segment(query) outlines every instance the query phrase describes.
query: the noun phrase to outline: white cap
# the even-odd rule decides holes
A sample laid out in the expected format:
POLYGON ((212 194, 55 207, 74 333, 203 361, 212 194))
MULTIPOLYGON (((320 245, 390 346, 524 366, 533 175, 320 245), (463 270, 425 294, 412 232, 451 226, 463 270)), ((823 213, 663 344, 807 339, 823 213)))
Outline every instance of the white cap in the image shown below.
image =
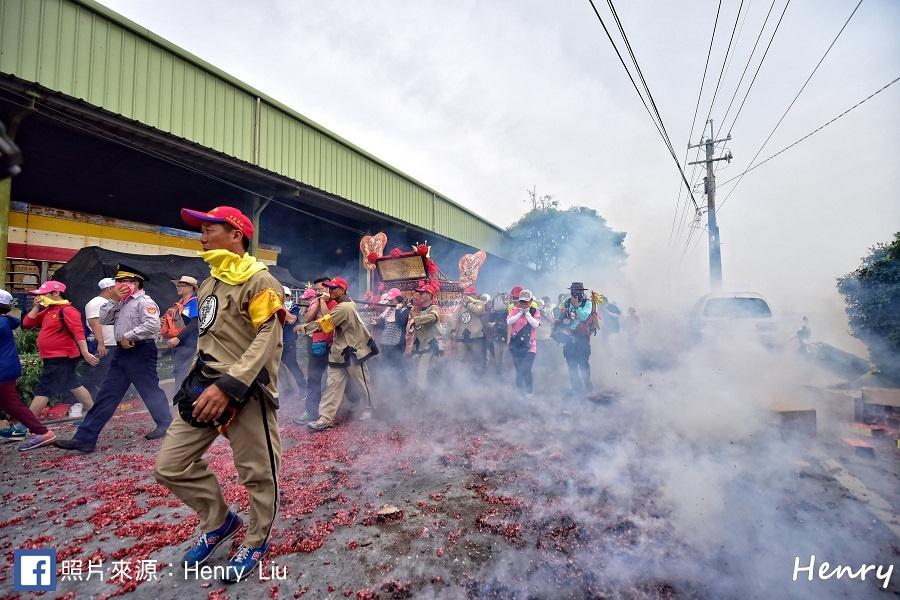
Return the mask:
POLYGON ((104 278, 99 281, 98 284, 99 289, 104 290, 114 286, 117 284, 113 278, 104 278))
POLYGON ((0 304, 7 305, 12 305, 13 298, 11 294, 5 290, 0 290, 0 304))
POLYGON ((285 286, 283 286, 284 295, 287 296, 291 296, 291 291, 289 287, 285 286))
POLYGON ((530 290, 524 289, 519 293, 517 300, 520 301, 527 301, 531 302, 534 299, 533 294, 530 290))
POLYGON ((483 302, 487 303, 491 301, 491 297, 489 294, 485 293, 480 296, 480 300, 483 302))

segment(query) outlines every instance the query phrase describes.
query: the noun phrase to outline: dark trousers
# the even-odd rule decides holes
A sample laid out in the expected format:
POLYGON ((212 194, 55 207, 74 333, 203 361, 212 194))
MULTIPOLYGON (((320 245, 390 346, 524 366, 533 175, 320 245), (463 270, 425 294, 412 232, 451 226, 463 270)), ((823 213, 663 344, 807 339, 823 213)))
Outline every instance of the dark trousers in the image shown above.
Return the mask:
POLYGON ((17 390, 15 379, 0 382, 0 410, 25 427, 33 434, 42 435, 48 432, 47 428, 43 426, 32 412, 23 402, 17 390))
POLYGON ((176 391, 180 386, 189 372, 196 354, 196 342, 186 344, 181 343, 172 350, 173 370, 173 375, 176 391))
POLYGON ((297 360, 297 349, 295 345, 284 345, 282 355, 282 363, 291 374, 295 381, 299 393, 301 394, 306 390, 307 384, 306 379, 297 360))
POLYGON ((108 374, 99 394, 94 400, 94 405, 85 416, 75 435, 78 441, 95 444, 103 428, 113 415, 131 384, 136 388, 157 426, 166 427, 171 423, 172 417, 166 396, 160 388, 157 372, 157 349, 153 341, 142 341, 130 349, 116 348, 112 354, 112 359, 108 374))
POLYGON ((307 375, 308 373, 306 389, 307 393, 306 400, 306 412, 313 417, 318 417, 319 413, 319 406, 322 395, 322 388, 324 375, 327 369, 328 362, 328 358, 327 354, 323 356, 316 356, 310 352, 308 362, 307 375))
POLYGON ((100 359, 100 363, 96 366, 91 367, 85 363, 84 378, 84 384, 90 393, 92 398, 96 399, 108 373, 112 359, 112 355, 116 347, 106 347, 107 355, 100 359))
POLYGON ((533 352, 510 352, 515 369, 517 388, 528 394, 533 393, 533 375, 532 370, 536 354, 533 352))
POLYGON ((382 389, 404 390, 408 383, 408 378, 406 369, 407 365, 405 358, 405 341, 399 344, 393 345, 387 345, 381 348, 384 363, 382 371, 383 371, 385 381, 381 388, 382 389))
POLYGON ((591 352, 589 336, 573 335, 572 339, 565 344, 563 348, 563 354, 568 366, 572 390, 577 392, 580 391, 592 391, 592 386, 589 360, 591 352))

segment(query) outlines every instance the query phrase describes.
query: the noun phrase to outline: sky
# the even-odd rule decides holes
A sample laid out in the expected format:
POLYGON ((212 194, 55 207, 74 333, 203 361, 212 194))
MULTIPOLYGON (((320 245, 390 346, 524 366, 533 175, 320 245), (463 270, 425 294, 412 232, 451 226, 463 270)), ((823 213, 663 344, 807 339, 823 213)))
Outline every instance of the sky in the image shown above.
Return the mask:
MULTIPOLYGON (((670 242, 680 178, 672 159, 639 100, 588 2, 495 1, 491 2, 259 0, 253 3, 223 0, 101 0, 107 6, 289 106, 493 222, 506 227, 526 211, 527 188, 552 195, 564 206, 582 205, 596 209, 614 229, 627 232, 626 287, 619 291, 629 303, 693 300, 709 288, 705 241, 685 247, 686 229, 679 227, 670 242)), ((792 319, 808 313, 814 338, 860 350, 850 337, 834 279, 853 270, 874 243, 889 241, 900 226, 900 82, 788 152, 748 174, 718 213, 726 290, 752 290, 766 295, 776 314, 792 319)), ((662 2, 632 0, 616 7, 680 160, 689 139, 696 142, 708 111, 718 129, 770 5, 770 0, 723 0, 696 125, 691 129, 718 1, 662 2), (740 4, 741 16, 714 104, 710 107, 740 4)), ((900 3, 890 0, 865 0, 760 156, 769 157, 900 75, 900 3)), ((857 0, 792 0, 727 145, 735 160, 716 171, 720 182, 740 173, 756 153, 855 6, 857 0)), ((729 125, 785 3, 777 1, 728 119, 729 125)), ((608 8, 597 2, 605 21, 614 27, 608 8)), ((732 186, 719 187, 720 203, 732 186)))

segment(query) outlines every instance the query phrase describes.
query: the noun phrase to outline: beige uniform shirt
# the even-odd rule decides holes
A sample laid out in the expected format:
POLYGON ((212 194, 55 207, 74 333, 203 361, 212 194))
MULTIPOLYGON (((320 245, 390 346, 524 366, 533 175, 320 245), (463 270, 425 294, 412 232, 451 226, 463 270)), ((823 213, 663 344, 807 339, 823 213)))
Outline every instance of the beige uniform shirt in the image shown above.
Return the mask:
POLYGON ((433 304, 425 308, 416 316, 410 318, 415 332, 415 338, 418 343, 418 352, 423 352, 428 349, 432 341, 440 336, 440 314, 438 308, 433 304))
POLYGON ((277 378, 282 352, 284 308, 281 300, 282 286, 266 269, 255 274, 242 285, 230 285, 212 277, 207 278, 201 285, 198 292, 198 322, 199 332, 197 356, 209 370, 221 375, 216 383, 226 394, 241 400, 255 381, 273 403, 278 407, 277 378))
POLYGON ((461 307, 458 330, 456 336, 459 340, 484 338, 483 317, 485 306, 483 302, 479 301, 467 300, 465 305, 461 307), (465 334, 468 330, 468 335, 465 334))
POLYGON ((370 332, 359 316, 357 305, 351 300, 347 299, 339 303, 330 310, 332 322, 335 328, 335 336, 328 356, 329 365, 336 367, 347 367, 350 363, 350 356, 354 354, 359 362, 363 362, 372 356, 378 354, 378 350, 373 341, 370 332))

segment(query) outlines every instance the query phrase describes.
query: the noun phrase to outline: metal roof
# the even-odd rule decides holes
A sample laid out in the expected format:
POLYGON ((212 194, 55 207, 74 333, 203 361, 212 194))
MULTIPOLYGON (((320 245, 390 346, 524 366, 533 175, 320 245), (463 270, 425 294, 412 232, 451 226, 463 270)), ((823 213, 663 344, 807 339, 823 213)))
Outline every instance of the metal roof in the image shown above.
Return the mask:
POLYGON ((398 169, 376 157, 305 116, 93 0, 0 0, 0 72, 63 94, 167 134, 193 142, 294 181, 346 199, 365 208, 489 252, 500 255, 503 230, 398 169))

